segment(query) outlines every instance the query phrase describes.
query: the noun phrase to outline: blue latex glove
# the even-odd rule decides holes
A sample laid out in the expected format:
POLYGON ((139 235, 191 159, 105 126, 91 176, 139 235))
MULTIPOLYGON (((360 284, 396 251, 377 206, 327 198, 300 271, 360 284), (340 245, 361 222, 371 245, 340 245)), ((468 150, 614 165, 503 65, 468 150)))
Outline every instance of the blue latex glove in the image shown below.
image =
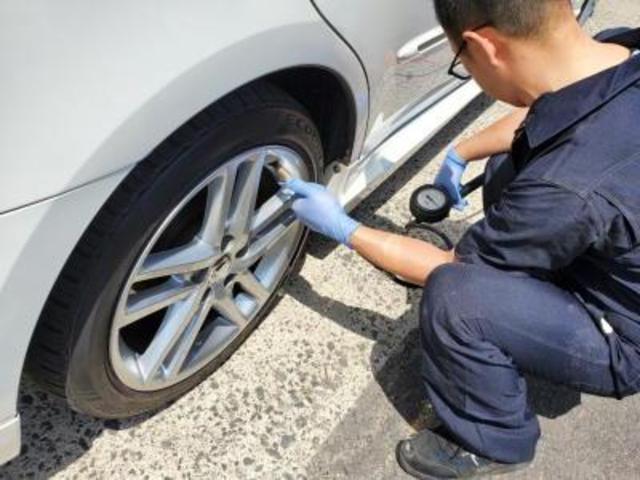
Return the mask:
POLYGON ((295 194, 292 206, 292 210, 300 221, 312 230, 350 247, 350 241, 351 237, 360 224, 346 214, 343 208, 335 197, 322 185, 306 182, 296 178, 285 183, 283 187, 295 194))
POLYGON ((467 167, 467 163, 460 157, 453 146, 447 152, 446 158, 435 180, 435 184, 445 188, 454 201, 454 208, 458 210, 463 210, 468 204, 467 200, 463 199, 460 192, 461 186, 461 181, 463 174, 467 167))

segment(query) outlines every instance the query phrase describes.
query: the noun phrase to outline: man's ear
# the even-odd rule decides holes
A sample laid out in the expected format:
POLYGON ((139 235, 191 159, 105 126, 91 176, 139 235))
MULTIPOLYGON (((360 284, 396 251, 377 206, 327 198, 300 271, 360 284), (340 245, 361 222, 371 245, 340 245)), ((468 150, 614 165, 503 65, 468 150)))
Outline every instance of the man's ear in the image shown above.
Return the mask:
POLYGON ((482 63, 496 67, 503 63, 501 56, 501 43, 502 39, 489 26, 479 31, 465 31, 462 36, 467 43, 467 47, 472 54, 474 58, 478 58, 482 63))

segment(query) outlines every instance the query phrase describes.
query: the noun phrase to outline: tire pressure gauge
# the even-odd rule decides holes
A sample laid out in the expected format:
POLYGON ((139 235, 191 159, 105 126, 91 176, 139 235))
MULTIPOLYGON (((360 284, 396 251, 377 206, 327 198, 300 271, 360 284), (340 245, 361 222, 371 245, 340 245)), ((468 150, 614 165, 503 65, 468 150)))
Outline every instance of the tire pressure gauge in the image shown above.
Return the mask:
MULTIPOLYGON (((454 202, 444 188, 438 185, 424 185, 416 190, 412 195, 410 201, 410 211, 418 223, 422 223, 429 224, 441 222, 447 218, 454 204, 454 202)), ((482 187, 486 176, 482 173, 460 188, 460 195, 463 199, 476 190, 482 187)))
POLYGON ((410 210, 412 214, 418 222, 431 223, 437 223, 447 218, 452 207, 452 203, 446 190, 440 186, 434 185, 426 185, 416 190, 413 194, 410 201, 410 210))

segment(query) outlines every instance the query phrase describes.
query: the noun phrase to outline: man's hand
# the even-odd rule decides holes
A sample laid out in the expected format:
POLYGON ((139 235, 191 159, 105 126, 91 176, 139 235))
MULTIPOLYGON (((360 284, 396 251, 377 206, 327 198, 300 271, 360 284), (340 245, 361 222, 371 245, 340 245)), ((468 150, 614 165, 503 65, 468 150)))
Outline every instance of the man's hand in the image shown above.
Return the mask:
POLYGON ((343 208, 335 197, 322 185, 302 181, 297 178, 284 183, 284 188, 290 190, 295 194, 292 209, 300 221, 312 230, 322 234, 338 242, 351 247, 351 237, 360 224, 346 214, 343 208))
POLYGON ((451 147, 447 152, 446 158, 435 180, 435 184, 445 188, 454 202, 454 208, 462 210, 469 204, 466 200, 462 198, 461 191, 461 180, 464 172, 467 166, 467 162, 459 156, 455 148, 451 147))

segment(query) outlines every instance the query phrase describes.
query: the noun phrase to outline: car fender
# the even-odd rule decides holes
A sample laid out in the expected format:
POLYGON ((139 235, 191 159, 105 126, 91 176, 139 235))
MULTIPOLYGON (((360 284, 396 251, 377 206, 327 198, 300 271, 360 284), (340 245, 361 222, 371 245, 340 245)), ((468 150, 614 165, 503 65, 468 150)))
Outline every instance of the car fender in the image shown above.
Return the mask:
POLYGON ((0 136, 0 213, 54 196, 126 168, 145 158, 159 143, 195 114, 226 94, 258 78, 290 67, 317 66, 337 73, 351 91, 356 105, 356 144, 361 142, 366 123, 368 91, 365 74, 357 57, 321 18, 310 2, 292 0, 225 2, 206 2, 195 0, 180 2, 142 0, 138 2, 119 0, 108 2, 23 2, 13 0, 0 5, 0 57, 5 73, 0 80, 0 123, 3 127, 0 136))

